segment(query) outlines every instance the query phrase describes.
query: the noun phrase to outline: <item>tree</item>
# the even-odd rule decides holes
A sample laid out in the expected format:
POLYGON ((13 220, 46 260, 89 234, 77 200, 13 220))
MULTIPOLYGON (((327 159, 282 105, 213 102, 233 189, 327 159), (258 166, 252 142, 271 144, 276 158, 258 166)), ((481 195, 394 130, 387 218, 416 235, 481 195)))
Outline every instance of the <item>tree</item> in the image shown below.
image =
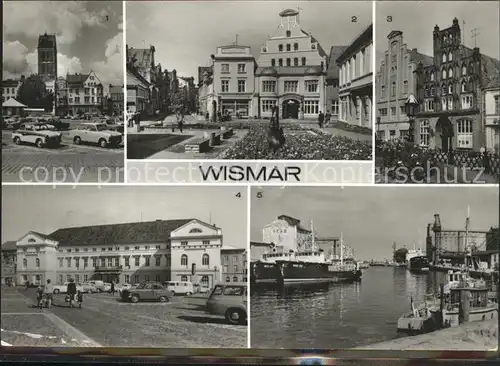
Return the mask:
POLYGON ((186 106, 185 94, 183 89, 181 89, 173 94, 171 98, 171 105, 174 111, 176 111, 180 109, 184 110, 186 106))
POLYGON ((402 263, 406 262, 406 256, 408 252, 409 251, 405 248, 401 248, 394 251, 393 259, 395 263, 402 263))
POLYGON ((499 227, 491 227, 489 231, 486 234, 486 250, 498 250, 500 245, 500 234, 499 227))
POLYGON ((53 109, 54 96, 53 93, 47 91, 46 86, 42 78, 39 75, 33 74, 28 77, 25 80, 21 85, 18 90, 16 99, 30 108, 42 108, 50 113, 53 109))

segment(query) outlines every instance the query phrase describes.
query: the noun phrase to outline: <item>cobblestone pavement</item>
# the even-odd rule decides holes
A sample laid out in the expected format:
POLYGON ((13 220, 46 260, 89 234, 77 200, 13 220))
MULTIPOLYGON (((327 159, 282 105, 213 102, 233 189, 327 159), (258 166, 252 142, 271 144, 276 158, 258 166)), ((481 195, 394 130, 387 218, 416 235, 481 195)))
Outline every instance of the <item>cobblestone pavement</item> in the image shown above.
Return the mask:
MULTIPOLYGON (((142 303, 134 304, 121 302, 118 297, 107 294, 97 294, 85 295, 82 309, 68 307, 62 295, 56 296, 52 309, 36 310, 28 306, 35 303, 35 289, 9 290, 9 294, 6 298, 2 292, 2 339, 12 344, 13 339, 3 336, 11 334, 5 330, 17 327, 16 331, 28 333, 38 333, 28 324, 33 313, 43 313, 65 332, 70 335, 64 340, 81 346, 126 347, 160 347, 164 348, 213 347, 247 348, 247 327, 227 324, 223 317, 207 315, 204 311, 205 298, 197 297, 176 297, 167 303, 142 303), (15 297, 16 292, 27 300, 23 303, 18 301, 17 306, 11 304, 10 296, 15 297), (28 313, 24 315, 27 322, 20 320, 13 320, 15 315, 24 311, 28 313)), ((47 330, 44 339, 48 342, 55 339, 46 336, 59 337, 55 330, 47 330)))
POLYGON ((124 151, 122 147, 105 149, 90 145, 74 145, 64 137, 61 146, 57 148, 39 148, 29 145, 16 145, 12 142, 10 133, 2 132, 2 181, 7 182, 41 182, 45 183, 58 182, 93 182, 110 183, 123 182, 124 151))

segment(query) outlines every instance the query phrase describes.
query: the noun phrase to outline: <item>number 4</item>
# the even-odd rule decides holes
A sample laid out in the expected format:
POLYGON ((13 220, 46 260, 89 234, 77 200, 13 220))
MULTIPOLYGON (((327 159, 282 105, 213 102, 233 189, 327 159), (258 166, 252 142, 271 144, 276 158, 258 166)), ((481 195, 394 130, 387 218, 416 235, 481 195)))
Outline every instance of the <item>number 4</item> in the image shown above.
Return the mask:
POLYGON ((241 193, 239 192, 235 195, 237 198, 241 198, 241 193))

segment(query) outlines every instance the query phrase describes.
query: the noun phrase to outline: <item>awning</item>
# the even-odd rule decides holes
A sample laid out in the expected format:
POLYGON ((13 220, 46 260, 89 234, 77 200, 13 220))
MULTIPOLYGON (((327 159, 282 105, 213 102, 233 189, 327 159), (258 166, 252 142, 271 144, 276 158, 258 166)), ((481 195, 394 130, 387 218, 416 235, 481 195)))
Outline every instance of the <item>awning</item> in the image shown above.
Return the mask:
POLYGON ((22 108, 26 108, 27 106, 19 102, 15 99, 13 98, 11 98, 4 102, 3 101, 2 107, 13 107, 22 108))

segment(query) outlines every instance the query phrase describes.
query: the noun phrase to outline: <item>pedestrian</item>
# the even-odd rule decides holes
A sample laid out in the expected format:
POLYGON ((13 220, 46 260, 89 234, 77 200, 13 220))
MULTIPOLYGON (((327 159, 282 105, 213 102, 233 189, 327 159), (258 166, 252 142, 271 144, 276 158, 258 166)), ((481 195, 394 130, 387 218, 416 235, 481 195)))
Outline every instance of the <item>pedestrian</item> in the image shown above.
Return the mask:
POLYGON ((323 123, 325 118, 325 115, 321 111, 319 112, 318 121, 319 127, 321 128, 323 127, 323 123))
POLYGON ((77 301, 79 309, 83 308, 82 307, 83 299, 83 292, 80 290, 78 290, 77 295, 77 301))
POLYGON ((27 291, 29 289, 29 285, 30 285, 29 281, 30 280, 26 281, 25 286, 26 286, 25 290, 27 291))
POLYGON ((182 109, 179 109, 179 110, 176 115, 177 125, 181 133, 183 133, 183 131, 184 115, 182 109))
POLYGON ((111 285, 110 292, 114 297, 115 294, 115 286, 114 281, 111 281, 111 285))
POLYGON ((37 301, 37 305, 39 309, 42 309, 43 305, 43 297, 44 293, 43 289, 41 285, 38 285, 36 295, 37 301))
POLYGON ((51 282, 51 279, 47 279, 47 283, 45 287, 45 293, 47 300, 47 306, 50 310, 53 300, 53 294, 54 290, 53 285, 51 282))
POLYGON ((75 298, 77 291, 76 285, 74 282, 73 278, 70 278, 67 287, 67 293, 69 297, 70 308, 72 308, 74 303, 75 298))
POLYGON ((206 122, 209 122, 209 112, 206 112, 205 117, 206 122))
POLYGON ((331 113, 329 112, 327 112, 325 116, 325 127, 329 125, 331 118, 331 113))

